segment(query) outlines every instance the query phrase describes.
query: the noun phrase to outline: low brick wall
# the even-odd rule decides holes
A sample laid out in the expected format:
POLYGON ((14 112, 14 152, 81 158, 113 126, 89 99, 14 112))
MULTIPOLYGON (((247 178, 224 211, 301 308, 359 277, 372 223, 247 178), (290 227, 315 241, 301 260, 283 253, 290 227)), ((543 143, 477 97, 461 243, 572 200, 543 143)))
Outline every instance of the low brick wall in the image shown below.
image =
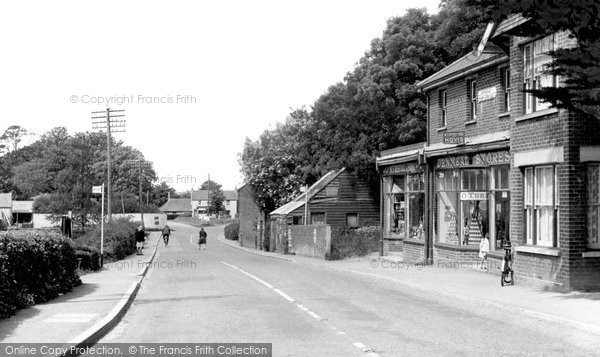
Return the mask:
POLYGON ((403 244, 402 240, 398 239, 388 239, 384 238, 383 243, 383 254, 384 256, 391 252, 402 252, 403 250, 403 244))
POLYGON ((457 247, 459 246, 454 247, 436 244, 434 247, 434 264, 442 264, 450 266, 450 265, 458 267, 476 267, 479 261, 479 246, 457 247))
POLYGON ((417 263, 421 263, 425 262, 425 243, 420 241, 408 240, 404 240, 403 243, 404 261, 407 262, 417 263))
POLYGON ((295 254, 303 256, 316 257, 324 259, 330 253, 331 245, 331 227, 328 225, 297 225, 288 227, 288 237, 291 243, 291 251, 295 254))

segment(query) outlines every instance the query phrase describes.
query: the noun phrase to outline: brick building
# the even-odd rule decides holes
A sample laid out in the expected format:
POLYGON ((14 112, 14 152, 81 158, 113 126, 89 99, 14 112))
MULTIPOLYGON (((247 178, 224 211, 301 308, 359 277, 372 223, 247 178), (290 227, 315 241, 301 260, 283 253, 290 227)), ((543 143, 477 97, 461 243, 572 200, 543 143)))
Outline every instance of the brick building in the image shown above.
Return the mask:
MULTIPOLYGON (((502 245, 510 239, 515 251, 515 270, 520 282, 533 283, 568 289, 600 288, 600 130, 599 119, 586 117, 566 110, 553 108, 529 94, 523 92, 523 88, 560 85, 560 79, 542 72, 543 65, 552 62, 548 52, 556 48, 572 45, 572 40, 563 32, 540 38, 522 36, 528 20, 515 15, 500 24, 490 24, 478 49, 461 58, 417 85, 428 97, 427 140, 423 149, 423 157, 414 157, 423 165, 425 193, 424 236, 422 247, 408 237, 403 245, 406 261, 477 263, 480 240, 487 236, 490 241, 490 260, 498 262, 502 259, 502 245)), ((378 159, 378 168, 391 162, 390 170, 403 170, 392 159, 410 156, 415 147, 403 147, 384 154, 378 159)), ((381 171, 385 182, 386 170, 381 171)), ((385 183, 382 194, 387 195, 385 183)))

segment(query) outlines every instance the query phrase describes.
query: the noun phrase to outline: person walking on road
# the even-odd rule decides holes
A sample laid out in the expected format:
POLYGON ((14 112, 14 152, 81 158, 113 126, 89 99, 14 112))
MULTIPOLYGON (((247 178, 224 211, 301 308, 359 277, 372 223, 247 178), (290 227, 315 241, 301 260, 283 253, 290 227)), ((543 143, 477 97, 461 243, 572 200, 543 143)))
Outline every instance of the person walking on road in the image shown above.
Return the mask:
POLYGON ((145 233, 141 224, 137 229, 135 233, 137 255, 143 255, 142 250, 145 239, 145 233))
POLYGON ((206 250, 206 244, 207 234, 202 227, 199 232, 199 238, 198 242, 199 246, 199 250, 206 250))
POLYGON ((166 248, 168 246, 169 238, 171 231, 170 227, 167 225, 165 225, 162 231, 162 237, 166 248))

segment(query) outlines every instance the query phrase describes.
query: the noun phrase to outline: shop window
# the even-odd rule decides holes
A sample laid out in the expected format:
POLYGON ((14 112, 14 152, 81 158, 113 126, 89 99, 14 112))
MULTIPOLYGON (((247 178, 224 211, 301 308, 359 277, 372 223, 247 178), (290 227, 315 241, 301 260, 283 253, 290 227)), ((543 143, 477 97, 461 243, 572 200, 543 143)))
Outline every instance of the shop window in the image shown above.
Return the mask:
POLYGON ((525 168, 524 196, 525 228, 526 244, 552 247, 557 247, 557 232, 558 202, 557 187, 556 183, 557 175, 555 166, 551 165, 547 166, 525 168))
POLYGON ((409 226, 408 237, 417 240, 424 240, 424 232, 425 192, 424 194, 425 186, 425 178, 423 173, 413 174, 407 176, 408 186, 408 220, 409 226))
POLYGON ((479 190, 485 190, 486 186, 485 185, 485 169, 466 169, 462 171, 462 190, 470 190, 474 191, 479 190))
POLYGON ((458 199, 458 180, 461 173, 457 170, 441 170, 436 172, 438 189, 437 198, 437 231, 438 241, 441 243, 459 245, 459 227, 457 221, 458 199))
POLYGON ((600 248, 599 230, 600 226, 600 221, 599 217, 600 213, 600 165, 588 165, 587 172, 587 211, 588 247, 593 248, 600 248))
POLYGON ((502 71, 502 88, 504 96, 503 105, 503 111, 505 112, 509 112, 510 110, 510 90, 511 92, 510 83, 510 69, 508 68, 503 68, 502 71))
MULTIPOLYGON (((545 87, 556 87, 556 78, 551 74, 544 74, 545 66, 552 63, 552 58, 549 52, 554 50, 554 35, 550 35, 529 43, 523 47, 523 65, 524 81, 523 86, 524 90, 533 90, 545 87)), ((524 110, 526 114, 550 108, 551 103, 547 102, 543 102, 539 99, 535 97, 530 93, 524 92, 524 103, 525 107, 524 110)))
POLYGON ((356 213, 350 213, 346 214, 346 225, 349 227, 358 227, 359 225, 358 214, 356 213))
POLYGON ((423 227, 425 206, 424 201, 425 178, 423 173, 413 173, 415 174, 399 175, 384 178, 384 184, 385 204, 384 202, 385 229, 392 237, 424 240, 424 232, 423 227))
POLYGON ((447 98, 447 90, 442 90, 440 93, 440 97, 441 115, 441 119, 440 126, 444 128, 447 124, 447 103, 448 105, 447 98))
POLYGON ((477 85, 476 80, 470 80, 468 83, 468 88, 470 107, 470 120, 473 121, 477 119, 477 85))
POLYGON ((322 225, 326 224, 326 214, 323 212, 314 212, 316 213, 311 213, 310 218, 311 216, 311 224, 316 225, 322 225))

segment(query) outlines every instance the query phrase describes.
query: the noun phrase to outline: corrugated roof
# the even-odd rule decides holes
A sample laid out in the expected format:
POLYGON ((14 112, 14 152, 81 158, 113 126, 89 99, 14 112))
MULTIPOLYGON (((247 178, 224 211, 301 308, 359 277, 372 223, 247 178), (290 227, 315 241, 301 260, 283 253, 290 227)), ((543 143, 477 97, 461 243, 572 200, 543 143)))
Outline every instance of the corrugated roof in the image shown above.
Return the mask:
POLYGON ((376 158, 376 166, 387 165, 413 160, 413 156, 416 156, 420 151, 424 149, 426 142, 422 142, 414 144, 401 146, 388 150, 383 151, 380 156, 376 158))
POLYGON ((12 193, 0 193, 0 208, 12 208, 12 193))
MULTIPOLYGON (((314 184, 308 188, 308 201, 313 197, 338 176, 346 169, 344 168, 337 170, 333 170, 329 172, 323 176, 314 184)), ((306 201, 305 193, 302 193, 289 202, 281 206, 275 210, 271 212, 271 215, 286 215, 304 204, 305 199, 306 201)))
POLYGON ((33 213, 33 205, 34 201, 12 201, 12 209, 13 213, 33 213))
POLYGON ((509 59, 498 47, 490 45, 478 56, 476 51, 473 51, 466 55, 425 79, 417 83, 417 87, 427 90, 435 86, 439 86, 451 81, 468 75, 481 69, 497 63, 506 61, 509 59))
POLYGON ((190 212, 192 211, 190 199, 186 198, 175 198, 173 199, 169 199, 164 205, 160 207, 160 212, 190 212))

